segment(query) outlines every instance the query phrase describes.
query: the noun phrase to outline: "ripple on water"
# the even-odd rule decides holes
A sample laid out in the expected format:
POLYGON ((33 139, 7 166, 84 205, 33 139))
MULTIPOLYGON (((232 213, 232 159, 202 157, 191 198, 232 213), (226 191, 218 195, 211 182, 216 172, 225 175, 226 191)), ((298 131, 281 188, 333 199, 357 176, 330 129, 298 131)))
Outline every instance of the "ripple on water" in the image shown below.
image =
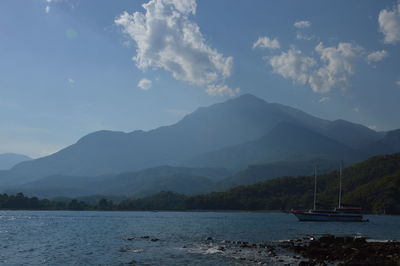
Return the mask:
MULTIPOLYGON (((217 241, 210 244, 201 240, 209 236, 221 240, 239 240, 252 242, 273 241, 298 238, 305 235, 328 234, 357 234, 375 239, 400 239, 400 217, 392 216, 388 217, 374 216, 367 217, 372 222, 361 224, 299 223, 293 215, 281 213, 236 213, 146 212, 56 212, 1 211, 0 216, 0 241, 1 245, 0 261, 10 264, 32 264, 63 265, 67 260, 71 264, 84 265, 89 264, 112 265, 134 261, 140 265, 197 265, 201 264, 224 265, 241 264, 243 256, 248 261, 257 259, 259 255, 233 248, 220 250, 221 243, 217 241), (147 235, 149 239, 142 239, 139 237, 147 235), (129 241, 122 238, 134 237, 129 241), (128 252, 120 252, 123 247, 128 252), (156 238, 161 240, 152 242, 156 238)), ((289 260, 282 255, 281 260, 289 260)))

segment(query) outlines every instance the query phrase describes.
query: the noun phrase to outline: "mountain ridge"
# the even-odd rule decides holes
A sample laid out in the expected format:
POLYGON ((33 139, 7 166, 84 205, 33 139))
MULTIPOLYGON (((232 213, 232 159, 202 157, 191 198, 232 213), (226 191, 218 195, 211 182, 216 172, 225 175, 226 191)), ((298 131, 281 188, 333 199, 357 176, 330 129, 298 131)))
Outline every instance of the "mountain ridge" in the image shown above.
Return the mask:
MULTIPOLYGON (((99 131, 91 133, 83 137, 73 144, 52 155, 16 165, 10 170, 3 173, 0 182, 4 185, 27 183, 50 175, 85 176, 92 176, 125 172, 136 171, 161 165, 181 166, 187 160, 210 152, 259 139, 266 135, 281 123, 286 123, 312 130, 319 134, 349 146, 353 144, 354 137, 347 139, 339 135, 343 132, 353 132, 353 128, 359 128, 359 126, 349 122, 338 126, 344 129, 336 130, 338 135, 328 136, 331 130, 328 126, 336 123, 316 117, 294 108, 274 103, 268 103, 264 100, 250 94, 246 94, 239 97, 198 109, 174 124, 147 131, 134 131, 127 133, 116 131, 99 131)), ((361 125, 361 130, 354 133, 368 145, 380 138, 380 134, 361 125)))
POLYGON ((21 162, 31 160, 33 159, 23 154, 11 153, 3 153, 1 154, 0 155, 0 170, 7 170, 11 168, 21 162))

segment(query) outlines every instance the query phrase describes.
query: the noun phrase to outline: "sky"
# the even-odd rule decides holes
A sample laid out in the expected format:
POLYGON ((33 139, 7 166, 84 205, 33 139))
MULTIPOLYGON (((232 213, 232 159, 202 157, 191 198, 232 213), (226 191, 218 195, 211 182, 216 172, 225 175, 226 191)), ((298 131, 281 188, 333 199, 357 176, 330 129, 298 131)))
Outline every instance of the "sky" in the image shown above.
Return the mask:
POLYGON ((250 93, 267 101, 288 105, 325 119, 342 119, 362 124, 378 131, 385 131, 400 128, 400 2, 393 0, 342 0, 330 1, 308 0, 299 1, 291 0, 144 0, 1 0, 0 8, 0 153, 9 152, 21 153, 35 158, 48 155, 74 143, 86 134, 99 130, 111 130, 129 132, 136 130, 148 130, 175 123, 187 114, 202 106, 208 106, 246 93, 250 93))

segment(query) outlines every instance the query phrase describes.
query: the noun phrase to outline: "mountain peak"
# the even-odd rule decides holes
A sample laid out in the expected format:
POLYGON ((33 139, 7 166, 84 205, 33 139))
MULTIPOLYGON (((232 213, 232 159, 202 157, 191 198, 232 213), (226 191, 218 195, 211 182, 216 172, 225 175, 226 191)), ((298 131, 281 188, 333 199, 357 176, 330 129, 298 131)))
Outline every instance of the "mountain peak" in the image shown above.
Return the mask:
POLYGON ((260 98, 255 96, 255 95, 248 93, 244 94, 243 94, 231 100, 233 101, 248 102, 252 102, 256 101, 258 102, 263 101, 261 102, 266 103, 266 101, 260 98))

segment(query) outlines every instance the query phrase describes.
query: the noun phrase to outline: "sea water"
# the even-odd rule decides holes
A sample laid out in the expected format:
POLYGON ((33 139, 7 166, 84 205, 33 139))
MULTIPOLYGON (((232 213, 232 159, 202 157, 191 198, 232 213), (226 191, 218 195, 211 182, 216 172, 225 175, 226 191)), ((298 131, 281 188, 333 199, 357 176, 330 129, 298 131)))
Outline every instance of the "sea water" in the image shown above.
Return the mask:
POLYGON ((372 239, 387 240, 400 240, 400 216, 365 216, 370 222, 356 223, 335 223, 299 222, 293 215, 286 213, 222 212, 106 212, 84 211, 0 211, 0 265, 146 265, 238 265, 244 263, 213 248, 204 248, 204 240, 210 236, 216 243, 224 240, 258 242, 277 242, 282 240, 327 234, 364 236, 372 239))

